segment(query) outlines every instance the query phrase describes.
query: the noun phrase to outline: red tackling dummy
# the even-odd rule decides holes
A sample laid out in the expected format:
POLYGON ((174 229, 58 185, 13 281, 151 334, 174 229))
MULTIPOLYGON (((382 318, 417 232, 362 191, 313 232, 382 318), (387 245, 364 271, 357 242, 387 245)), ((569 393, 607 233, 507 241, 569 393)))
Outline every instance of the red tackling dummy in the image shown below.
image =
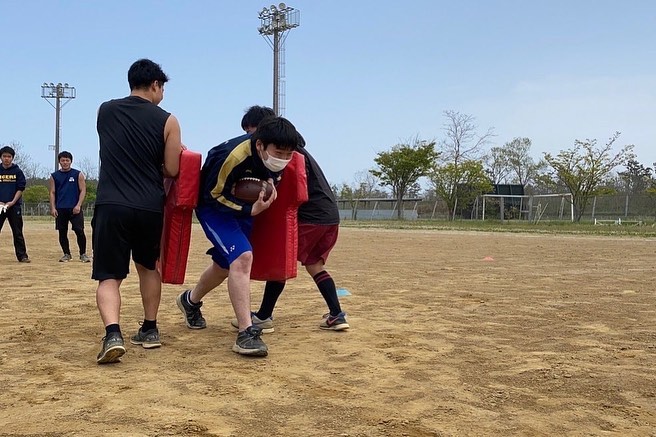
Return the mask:
POLYGON ((297 212, 300 205, 308 200, 307 182, 304 156, 295 151, 290 162, 285 168, 280 182, 277 187, 277 198, 268 209, 254 217, 253 226, 250 239, 253 250, 253 262, 251 272, 251 279, 265 281, 269 280, 283 281, 297 276, 298 225, 297 212))
POLYGON ((164 214, 164 224, 161 243, 160 262, 160 272, 163 283, 176 284, 184 283, 191 237, 192 216, 198 200, 202 155, 185 149, 181 154, 179 176, 174 179, 165 177, 164 184, 166 195, 164 214))

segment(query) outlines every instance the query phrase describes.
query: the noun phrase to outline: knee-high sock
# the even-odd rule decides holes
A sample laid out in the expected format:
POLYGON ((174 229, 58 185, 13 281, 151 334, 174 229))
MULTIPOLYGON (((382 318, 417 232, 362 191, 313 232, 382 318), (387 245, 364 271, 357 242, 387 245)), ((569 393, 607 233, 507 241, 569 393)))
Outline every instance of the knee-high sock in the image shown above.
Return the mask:
POLYGON ((329 273, 324 270, 313 276, 314 280, 328 307, 331 315, 334 316, 338 315, 341 311, 340 304, 337 295, 335 283, 329 273))

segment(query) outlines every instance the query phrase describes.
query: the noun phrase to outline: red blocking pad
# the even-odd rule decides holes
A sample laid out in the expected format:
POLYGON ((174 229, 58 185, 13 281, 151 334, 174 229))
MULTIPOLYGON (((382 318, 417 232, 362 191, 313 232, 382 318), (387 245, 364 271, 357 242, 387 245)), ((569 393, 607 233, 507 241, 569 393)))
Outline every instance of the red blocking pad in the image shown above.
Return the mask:
POLYGON ((197 204, 200 179, 200 174, 202 154, 184 149, 181 155, 179 175, 176 179, 166 178, 164 182, 166 194, 164 213, 164 224, 161 242, 160 261, 159 266, 162 282, 172 284, 183 284, 185 276, 190 245, 193 211, 197 204))
POLYGON ((265 281, 269 280, 283 281, 297 276, 298 226, 297 212, 300 205, 308 200, 307 182, 304 156, 295 151, 290 162, 285 168, 280 182, 277 187, 277 198, 267 210, 254 217, 253 226, 250 241, 253 248, 253 262, 251 272, 251 279, 265 281))

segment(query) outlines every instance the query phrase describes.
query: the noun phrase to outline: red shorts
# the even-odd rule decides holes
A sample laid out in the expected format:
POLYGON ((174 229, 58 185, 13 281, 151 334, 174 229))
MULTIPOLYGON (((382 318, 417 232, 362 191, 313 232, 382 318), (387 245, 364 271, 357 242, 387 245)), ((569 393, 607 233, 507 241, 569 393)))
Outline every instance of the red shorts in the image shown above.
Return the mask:
POLYGON ((329 254, 336 243, 338 235, 339 225, 322 225, 298 223, 298 260, 303 266, 315 264, 320 261, 326 262, 329 254))

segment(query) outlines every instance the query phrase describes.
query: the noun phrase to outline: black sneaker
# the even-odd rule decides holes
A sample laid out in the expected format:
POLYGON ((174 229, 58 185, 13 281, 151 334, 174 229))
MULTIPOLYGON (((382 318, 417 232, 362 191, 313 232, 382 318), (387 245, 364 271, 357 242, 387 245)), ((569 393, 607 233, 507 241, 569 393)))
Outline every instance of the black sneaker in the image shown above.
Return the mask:
POLYGON ((259 328, 250 325, 245 331, 239 332, 235 343, 232 348, 233 351, 241 355, 256 356, 260 357, 268 355, 268 349, 265 343, 261 340, 260 336, 263 331, 259 328))
POLYGON ((29 263, 32 261, 26 256, 24 257, 23 257, 18 261, 21 263, 29 263))
POLYGON ((188 304, 187 293, 191 293, 191 290, 186 290, 176 297, 177 305, 185 317, 186 326, 191 329, 203 329, 207 327, 206 322, 202 315, 200 308, 202 307, 202 302, 195 304, 188 304))
POLYGON ((102 348, 97 357, 97 363, 102 364, 115 363, 120 361, 120 357, 124 355, 126 351, 124 345, 124 341, 120 333, 121 332, 113 332, 106 335, 103 339, 102 348))
POLYGON ((144 332, 140 327, 136 335, 132 336, 130 340, 131 344, 138 345, 142 345, 146 349, 157 348, 161 346, 161 343, 158 329, 154 328, 144 332))

